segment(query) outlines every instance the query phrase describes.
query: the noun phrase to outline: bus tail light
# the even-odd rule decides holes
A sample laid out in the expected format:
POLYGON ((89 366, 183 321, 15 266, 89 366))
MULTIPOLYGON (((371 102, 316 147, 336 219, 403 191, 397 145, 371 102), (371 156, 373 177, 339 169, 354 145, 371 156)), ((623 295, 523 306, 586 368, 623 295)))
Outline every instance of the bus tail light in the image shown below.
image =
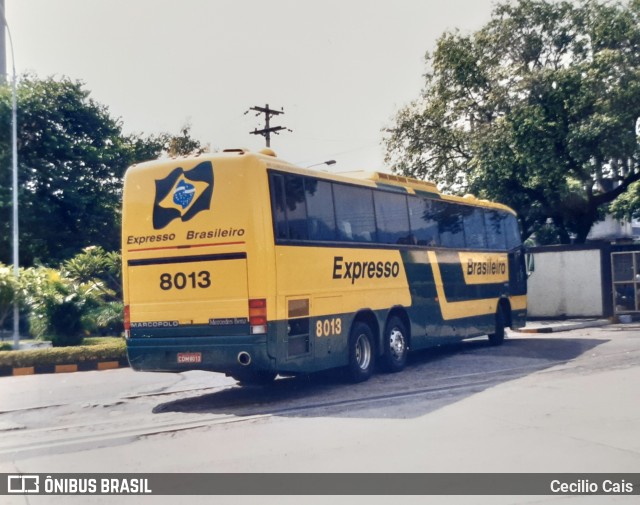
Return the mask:
POLYGON ((266 299, 249 299, 249 316, 250 330, 251 334, 262 334, 266 333, 267 321, 267 314, 266 299))
POLYGON ((125 338, 129 339, 130 335, 131 322, 130 315, 130 306, 125 304, 124 309, 124 322, 125 338))

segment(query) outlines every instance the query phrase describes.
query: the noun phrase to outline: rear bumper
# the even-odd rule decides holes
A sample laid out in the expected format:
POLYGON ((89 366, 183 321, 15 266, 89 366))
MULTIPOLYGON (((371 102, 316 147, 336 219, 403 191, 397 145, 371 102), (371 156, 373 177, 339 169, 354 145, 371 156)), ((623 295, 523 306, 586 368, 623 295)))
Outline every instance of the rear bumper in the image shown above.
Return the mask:
MULTIPOLYGON (((204 370, 232 374, 240 370, 247 371, 275 371, 276 360, 271 358, 267 351, 267 335, 235 335, 237 336, 189 337, 140 337, 127 339, 127 350, 130 366, 137 371, 172 372, 181 372, 191 370, 204 370), (201 362, 192 361, 184 363, 179 362, 177 355, 186 353, 200 356, 201 362), (239 357, 242 353, 247 353, 250 358, 250 363, 246 365, 240 364, 239 357)), ((244 354, 244 362, 248 361, 244 354)))

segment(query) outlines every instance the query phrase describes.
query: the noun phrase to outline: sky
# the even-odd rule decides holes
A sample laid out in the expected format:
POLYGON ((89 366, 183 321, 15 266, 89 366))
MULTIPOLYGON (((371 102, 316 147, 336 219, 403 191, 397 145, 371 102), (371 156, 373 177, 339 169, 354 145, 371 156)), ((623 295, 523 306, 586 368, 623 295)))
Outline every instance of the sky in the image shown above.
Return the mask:
POLYGON ((84 82, 93 99, 108 107, 111 115, 121 121, 124 133, 178 133, 185 124, 190 124, 192 136, 214 149, 243 148, 260 151, 265 145, 264 137, 248 133, 264 127, 264 117, 245 112, 254 105, 284 110, 284 114, 273 118, 270 126, 284 126, 293 131, 272 136, 271 145, 279 157, 304 167, 334 159, 333 171, 363 170, 385 170, 381 130, 392 125, 395 113, 418 97, 424 83, 425 53, 434 49, 437 38, 446 31, 458 30, 466 35, 482 27, 490 18, 495 0, 162 0, 5 0, 6 16, 13 39, 16 73, 31 72, 39 77, 64 76, 84 82))

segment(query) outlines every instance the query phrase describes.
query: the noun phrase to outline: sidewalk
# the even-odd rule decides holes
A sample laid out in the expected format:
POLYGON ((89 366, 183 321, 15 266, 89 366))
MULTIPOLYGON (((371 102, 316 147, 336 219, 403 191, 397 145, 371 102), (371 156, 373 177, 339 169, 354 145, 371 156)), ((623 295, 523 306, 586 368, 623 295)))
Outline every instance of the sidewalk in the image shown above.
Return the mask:
POLYGON ((532 321, 528 321, 525 327, 517 330, 518 332, 529 333, 552 333, 572 330, 585 328, 605 326, 613 323, 608 319, 590 318, 586 319, 546 320, 532 321))
POLYGON ((38 365, 23 367, 0 367, 0 377, 7 376, 16 376, 42 374, 61 373, 68 373, 90 371, 101 371, 129 367, 127 358, 116 359, 101 361, 84 361, 76 363, 62 364, 38 365))

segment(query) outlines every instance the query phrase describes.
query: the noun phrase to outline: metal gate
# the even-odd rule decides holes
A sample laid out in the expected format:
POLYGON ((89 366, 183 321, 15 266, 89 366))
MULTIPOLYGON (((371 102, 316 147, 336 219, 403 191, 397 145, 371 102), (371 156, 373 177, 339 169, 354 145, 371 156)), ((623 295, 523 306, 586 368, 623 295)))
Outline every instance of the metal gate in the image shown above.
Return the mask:
POLYGON ((613 301, 615 314, 624 314, 640 312, 640 302, 639 298, 640 284, 640 252, 613 252, 611 256, 613 287, 613 301))

